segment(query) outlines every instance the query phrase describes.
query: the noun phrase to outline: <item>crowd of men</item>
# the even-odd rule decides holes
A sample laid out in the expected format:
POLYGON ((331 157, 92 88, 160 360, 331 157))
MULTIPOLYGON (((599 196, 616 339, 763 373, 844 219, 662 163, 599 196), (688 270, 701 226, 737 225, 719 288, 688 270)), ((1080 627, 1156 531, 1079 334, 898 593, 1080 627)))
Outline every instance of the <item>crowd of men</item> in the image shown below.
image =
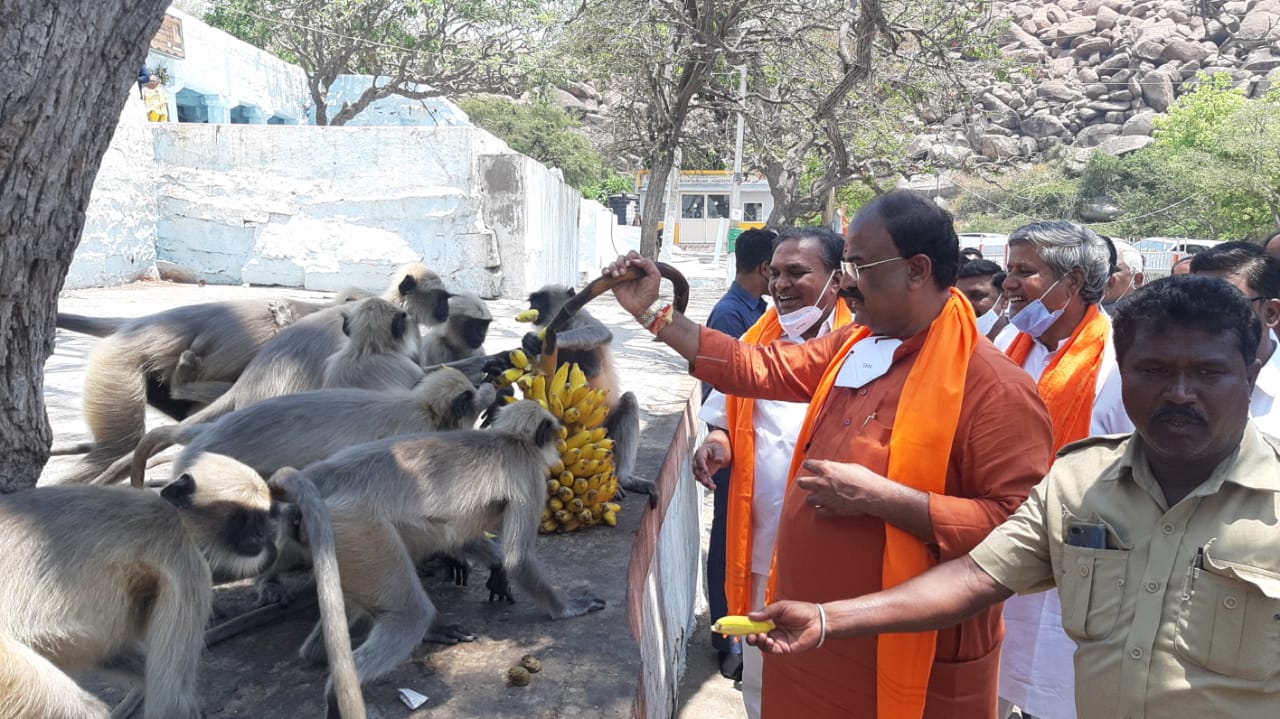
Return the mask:
POLYGON ((689 361, 691 374, 706 383, 703 417, 713 429, 694 457, 695 477, 716 491, 716 518, 708 568, 713 616, 747 613, 776 627, 739 645, 717 637, 723 674, 740 677, 749 717, 1004 717, 1016 706, 1028 717, 1272 717, 1280 710, 1280 351, 1280 235, 1266 243, 1228 242, 1192 256, 1186 272, 1149 282, 1135 248, 1066 221, 1031 223, 1009 235, 1005 266, 961 253, 950 215, 920 194, 894 190, 860 209, 843 239, 822 228, 746 233, 737 242, 737 281, 702 328, 660 301, 654 264, 633 254, 606 268, 614 275, 638 266, 646 275, 613 290, 622 307, 689 361))

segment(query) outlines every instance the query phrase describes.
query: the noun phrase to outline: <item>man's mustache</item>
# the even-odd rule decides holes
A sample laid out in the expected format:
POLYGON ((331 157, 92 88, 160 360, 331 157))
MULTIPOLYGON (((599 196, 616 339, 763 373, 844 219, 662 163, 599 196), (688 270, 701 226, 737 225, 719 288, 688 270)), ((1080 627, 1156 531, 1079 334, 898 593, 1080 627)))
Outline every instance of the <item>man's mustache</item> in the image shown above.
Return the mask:
POLYGON ((855 300, 861 302, 865 300, 859 289, 851 287, 852 288, 841 288, 838 293, 839 297, 846 300, 855 300))
POLYGON ((1154 421, 1161 421, 1173 418, 1182 418, 1202 424, 1207 424, 1207 420, 1201 413, 1194 409, 1189 407, 1175 406, 1167 406, 1157 411, 1152 417, 1154 421))

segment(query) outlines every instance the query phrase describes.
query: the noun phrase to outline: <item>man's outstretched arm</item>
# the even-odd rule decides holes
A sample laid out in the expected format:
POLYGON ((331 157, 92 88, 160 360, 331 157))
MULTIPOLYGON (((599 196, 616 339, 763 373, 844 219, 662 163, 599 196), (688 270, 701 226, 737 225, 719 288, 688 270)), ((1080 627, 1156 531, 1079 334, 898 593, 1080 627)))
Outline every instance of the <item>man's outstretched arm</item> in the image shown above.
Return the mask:
MULTIPOLYGON (((823 604, 826 617, 825 640, 885 633, 926 631, 953 625, 1013 595, 1012 591, 999 583, 969 556, 965 555, 940 565, 898 586, 861 597, 823 604)), ((750 614, 752 620, 772 620, 777 627, 768 633, 748 636, 748 642, 769 653, 784 654, 798 653, 816 647, 823 635, 821 613, 817 604, 797 601, 780 601, 750 614)))

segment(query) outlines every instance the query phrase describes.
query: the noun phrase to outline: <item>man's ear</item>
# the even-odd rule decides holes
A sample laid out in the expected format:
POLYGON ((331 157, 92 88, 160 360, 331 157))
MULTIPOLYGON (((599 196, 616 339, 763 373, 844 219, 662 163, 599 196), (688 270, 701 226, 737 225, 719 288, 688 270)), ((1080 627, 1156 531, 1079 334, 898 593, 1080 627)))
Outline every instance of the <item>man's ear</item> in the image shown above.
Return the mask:
POLYGON ((1144 284, 1145 280, 1143 271, 1132 274, 1133 286, 1136 289, 1141 288, 1144 284))
POLYGON ((1273 329, 1280 327, 1280 299, 1272 298, 1261 302, 1260 315, 1264 330, 1273 329))

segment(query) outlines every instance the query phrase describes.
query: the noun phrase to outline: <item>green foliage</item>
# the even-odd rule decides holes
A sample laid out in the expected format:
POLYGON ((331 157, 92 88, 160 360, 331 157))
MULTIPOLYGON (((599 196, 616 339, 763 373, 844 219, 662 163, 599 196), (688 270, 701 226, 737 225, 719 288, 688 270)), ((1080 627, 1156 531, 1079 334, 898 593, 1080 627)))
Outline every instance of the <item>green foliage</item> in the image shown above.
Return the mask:
MULTIPOLYGON (((576 119, 557 106, 544 102, 521 104, 503 97, 491 96, 474 96, 461 99, 458 104, 475 124, 503 140, 513 149, 546 164, 560 168, 567 183, 578 189, 586 196, 594 198, 611 178, 606 176, 604 161, 585 136, 575 130, 581 125, 576 119)), ((614 179, 612 187, 619 185, 614 179)))
POLYGON ((608 175, 598 182, 579 188, 584 196, 602 203, 607 201, 607 196, 635 192, 635 183, 633 177, 621 175, 609 170, 608 175))
POLYGON ((1201 72, 1197 77, 1197 82, 1193 90, 1178 97, 1165 116, 1157 116, 1154 120, 1156 147, 1173 150, 1197 150, 1209 152, 1214 151, 1232 114, 1240 109, 1248 102, 1242 89, 1233 89, 1231 75, 1225 72, 1211 75, 1201 72))

